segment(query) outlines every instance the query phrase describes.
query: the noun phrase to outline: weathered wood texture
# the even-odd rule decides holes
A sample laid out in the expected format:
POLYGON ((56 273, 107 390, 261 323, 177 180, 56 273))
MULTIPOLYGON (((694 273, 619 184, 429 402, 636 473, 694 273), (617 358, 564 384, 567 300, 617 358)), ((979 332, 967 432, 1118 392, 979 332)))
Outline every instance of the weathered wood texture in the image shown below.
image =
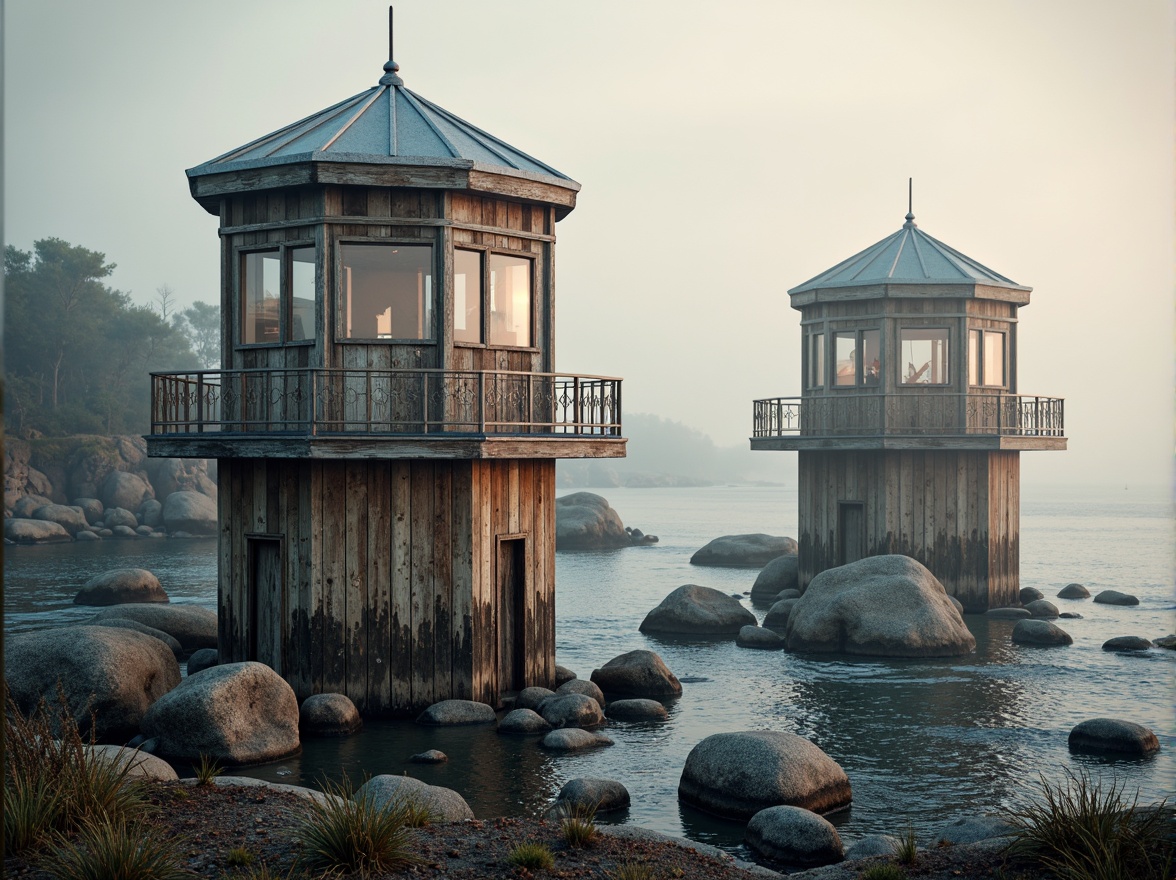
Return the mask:
POLYGON ((464 697, 497 705, 511 687, 554 684, 554 460, 440 461, 229 459, 221 461, 218 479, 221 522, 219 563, 220 645, 223 663, 257 658, 285 676, 300 699, 321 692, 345 692, 365 714, 410 714, 439 699, 464 697), (507 577, 514 559, 522 562, 523 572, 507 577), (506 680, 515 667, 523 670, 522 681, 506 680), (518 627, 511 622, 516 608, 522 616, 518 627), (504 563, 503 546, 515 554, 504 563))
POLYGON ((840 517, 843 503, 863 504, 865 555, 903 554, 921 561, 970 612, 1017 602, 1019 563, 1019 453, 928 450, 895 451, 803 451, 799 453, 799 575, 802 586, 824 570, 844 563, 840 517))

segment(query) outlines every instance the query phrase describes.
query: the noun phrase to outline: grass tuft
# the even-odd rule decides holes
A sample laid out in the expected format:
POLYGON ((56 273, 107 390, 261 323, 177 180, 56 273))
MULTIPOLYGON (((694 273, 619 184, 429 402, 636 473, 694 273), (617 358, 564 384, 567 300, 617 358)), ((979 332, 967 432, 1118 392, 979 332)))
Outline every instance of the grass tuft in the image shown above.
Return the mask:
POLYGON ((565 841, 570 847, 579 848, 589 845, 595 838, 597 834, 595 819, 597 805, 574 804, 564 806, 561 810, 561 816, 560 825, 565 841))
POLYGON ((1173 867, 1173 810, 1165 800, 1156 805, 1139 806, 1139 792, 1129 799, 1121 782, 1113 779, 1109 786, 1083 772, 1077 774, 1067 771, 1065 780, 1055 785, 1040 777, 1041 798, 1028 805, 1008 812, 1008 816, 1016 830, 1008 850, 1010 855, 1025 859, 1061 880, 1169 880, 1173 867))
POLYGON ((437 820, 437 814, 427 806, 412 798, 406 798, 401 805, 406 825, 411 828, 421 828, 431 824, 437 820))
POLYGON ((223 768, 217 759, 202 752, 199 757, 199 762, 194 768, 194 773, 198 785, 205 786, 213 785, 216 778, 224 773, 223 768))
POLYGON ((554 865, 554 857, 550 849, 542 843, 528 842, 516 846, 507 857, 508 862, 517 866, 529 869, 551 869, 554 865))
POLYGON ((640 862, 624 862, 617 865, 615 870, 608 875, 609 880, 653 880, 654 876, 653 870, 648 864, 640 862))
POLYGON ((255 857, 253 853, 243 846, 230 849, 226 857, 227 864, 231 867, 248 867, 253 865, 255 861, 255 857))
POLYGON ((859 877, 859 880, 906 880, 907 876, 905 870, 894 864, 887 863, 873 865, 865 870, 859 877))
POLYGON ((84 821, 72 838, 59 837, 44 858, 43 865, 56 880, 189 880, 193 875, 182 866, 180 851, 173 838, 162 838, 151 833, 150 827, 124 818, 93 817, 84 821))
POLYGON ((898 862, 904 865, 914 865, 917 860, 917 836, 912 823, 908 822, 907 830, 898 838, 898 842, 895 847, 898 862))

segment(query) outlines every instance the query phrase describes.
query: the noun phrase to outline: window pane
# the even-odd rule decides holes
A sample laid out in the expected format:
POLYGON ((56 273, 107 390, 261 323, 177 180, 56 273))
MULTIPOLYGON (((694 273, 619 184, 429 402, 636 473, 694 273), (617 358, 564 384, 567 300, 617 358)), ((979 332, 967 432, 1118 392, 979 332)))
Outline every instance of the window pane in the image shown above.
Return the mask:
POLYGON ((935 384, 940 385, 948 383, 948 346, 949 330, 942 328, 929 329, 923 328, 903 328, 900 332, 900 354, 902 366, 901 380, 902 384, 935 384))
POLYGON ((480 343, 482 339, 482 277, 481 252, 456 248, 454 264, 454 341, 480 343))
POLYGON ((243 255, 241 270, 241 293, 242 311, 241 344, 276 343, 280 341, 279 322, 280 265, 278 251, 248 253, 243 255))
POLYGON ((834 336, 834 356, 836 360, 836 370, 834 384, 838 386, 852 386, 856 384, 856 332, 836 332, 834 336))
POLYGON ((866 385, 878 385, 881 367, 880 360, 880 331, 876 330, 861 331, 861 348, 863 353, 861 358, 862 370, 861 382, 866 385))
POLYGON ((981 330, 969 330, 968 337, 968 379, 969 385, 980 385, 980 372, 979 363, 981 330))
POLYGON ((1005 386, 1005 334, 998 332, 985 331, 984 336, 983 366, 984 386, 1005 386))
POLYGON ((492 253, 489 257, 490 281, 490 345, 531 346, 531 263, 528 259, 492 253))
POLYGON ((290 341, 297 341, 314 339, 316 323, 315 316, 315 247, 300 247, 289 250, 291 299, 288 336, 290 341))
POLYGON ((825 367, 824 362, 824 332, 817 332, 811 337, 810 372, 810 387, 819 388, 824 386, 825 367))
POLYGON ((343 243, 341 247, 343 277, 341 311, 343 338, 372 339, 433 339, 432 251, 430 246, 343 243))

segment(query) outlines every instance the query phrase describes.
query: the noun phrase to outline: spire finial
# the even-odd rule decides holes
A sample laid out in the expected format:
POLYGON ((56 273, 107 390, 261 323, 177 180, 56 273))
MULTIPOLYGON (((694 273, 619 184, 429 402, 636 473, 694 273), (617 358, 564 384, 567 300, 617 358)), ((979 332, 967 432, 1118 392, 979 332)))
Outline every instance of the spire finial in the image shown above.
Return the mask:
POLYGON ((918 226, 914 221, 915 217, 913 213, 913 178, 908 178, 908 211, 905 217, 905 221, 903 228, 913 228, 918 226))
POLYGON ((403 80, 398 76, 399 66, 394 60, 394 43, 393 8, 390 4, 388 14, 388 27, 389 59, 382 67, 386 74, 378 80, 380 85, 386 85, 403 86, 403 80))

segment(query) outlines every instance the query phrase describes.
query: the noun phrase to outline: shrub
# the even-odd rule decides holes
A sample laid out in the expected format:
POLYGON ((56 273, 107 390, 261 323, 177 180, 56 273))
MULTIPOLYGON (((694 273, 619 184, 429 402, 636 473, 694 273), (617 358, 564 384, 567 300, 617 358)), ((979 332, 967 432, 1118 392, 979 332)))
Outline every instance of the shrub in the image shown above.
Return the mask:
POLYGON ((619 864, 613 872, 608 875, 610 880, 653 880, 654 874, 652 869, 649 865, 639 862, 624 862, 619 864))
POLYGON ((561 811, 561 829, 566 843, 574 849, 588 845, 595 838, 597 831, 595 823, 596 806, 578 804, 564 807, 561 811))
POLYGON ((1041 799, 1007 813, 1016 830, 1008 850, 1010 855, 1023 858, 1063 880, 1168 880, 1173 864, 1173 811, 1165 800, 1156 805, 1140 807, 1138 790, 1128 801, 1122 782, 1114 779, 1107 788, 1100 779, 1093 779, 1083 771, 1077 774, 1067 771, 1065 780, 1055 785, 1040 777, 1041 799))
POLYGON ((509 854, 507 859, 511 864, 528 869, 551 869, 554 865, 554 857, 550 849, 542 843, 529 842, 516 846, 509 854))
POLYGON ((320 872, 366 873, 374 871, 391 871, 417 864, 420 860, 415 851, 416 837, 407 824, 405 805, 401 804, 388 808, 380 808, 370 795, 350 798, 345 795, 351 788, 346 779, 341 784, 324 783, 325 802, 312 802, 309 814, 295 830, 294 835, 301 848, 299 863, 303 868, 320 872))
POLYGON ((859 880, 906 880, 906 873, 901 868, 894 864, 876 864, 868 868, 860 875, 859 880))
POLYGON ((427 826, 437 820, 436 814, 427 806, 412 798, 406 798, 401 804, 406 825, 411 828, 419 828, 427 826))
POLYGON ((917 859, 917 838, 913 823, 908 823, 906 831, 900 836, 896 845, 896 857, 899 862, 904 865, 914 865, 917 859))
POLYGON ((181 855, 176 839, 152 833, 148 826, 128 821, 122 817, 115 819, 100 817, 85 820, 72 840, 62 837, 49 850, 44 860, 44 866, 52 876, 61 880, 189 880, 193 875, 182 866, 181 855))

